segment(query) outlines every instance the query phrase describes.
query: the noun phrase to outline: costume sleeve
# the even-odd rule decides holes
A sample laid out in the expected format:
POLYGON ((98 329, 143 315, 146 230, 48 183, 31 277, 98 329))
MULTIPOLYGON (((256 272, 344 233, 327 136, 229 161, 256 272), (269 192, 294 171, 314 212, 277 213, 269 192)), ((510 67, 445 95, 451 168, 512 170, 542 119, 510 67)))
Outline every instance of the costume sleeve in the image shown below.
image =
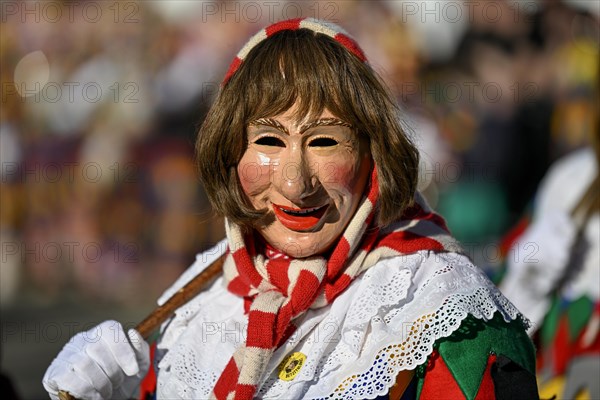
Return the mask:
POLYGON ((535 353, 533 345, 526 333, 523 324, 518 320, 507 323, 497 314, 491 321, 485 321, 469 316, 462 323, 459 329, 450 336, 436 342, 435 350, 430 356, 427 363, 416 372, 418 399, 432 399, 445 398, 475 400, 494 399, 500 400, 509 399, 539 399, 535 375, 535 353))

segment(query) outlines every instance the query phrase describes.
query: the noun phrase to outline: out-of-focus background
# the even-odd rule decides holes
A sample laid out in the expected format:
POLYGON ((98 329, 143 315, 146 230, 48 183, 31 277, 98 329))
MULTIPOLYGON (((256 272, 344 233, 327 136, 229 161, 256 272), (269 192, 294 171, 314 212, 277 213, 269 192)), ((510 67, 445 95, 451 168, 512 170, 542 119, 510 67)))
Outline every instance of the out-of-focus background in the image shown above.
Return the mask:
POLYGON ((195 172, 193 146, 197 126, 212 101, 228 65, 248 37, 266 25, 287 18, 314 17, 338 22, 355 37, 405 110, 406 121, 422 151, 420 189, 447 220, 454 234, 461 239, 472 258, 491 275, 499 270, 504 256, 503 240, 528 210, 538 185, 551 162, 586 143, 594 125, 594 90, 598 80, 600 2, 594 0, 480 1, 103 1, 1 1, 0 6, 0 74, 1 80, 0 145, 0 250, 1 372, 11 378, 21 399, 44 398, 41 376, 57 352, 72 335, 111 317, 131 327, 153 309, 155 299, 194 261, 194 255, 224 237, 221 219, 214 217, 195 172))

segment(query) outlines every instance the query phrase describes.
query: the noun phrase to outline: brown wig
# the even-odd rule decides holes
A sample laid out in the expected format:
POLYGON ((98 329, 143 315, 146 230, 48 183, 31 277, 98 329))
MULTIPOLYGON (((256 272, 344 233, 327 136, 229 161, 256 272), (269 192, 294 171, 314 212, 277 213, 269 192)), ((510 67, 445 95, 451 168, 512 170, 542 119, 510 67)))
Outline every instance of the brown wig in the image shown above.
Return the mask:
POLYGON ((378 222, 380 226, 387 225, 400 217, 404 209, 411 204, 417 184, 419 155, 417 150, 402 128, 399 108, 374 71, 337 41, 326 35, 306 29, 281 31, 257 44, 248 54, 239 68, 223 86, 200 129, 196 143, 197 162, 201 178, 214 209, 220 214, 243 226, 251 227, 254 220, 264 216, 267 210, 255 210, 242 190, 237 171, 237 165, 247 147, 247 128, 250 122, 261 118, 274 117, 288 110, 297 102, 298 106, 295 117, 319 117, 325 107, 337 117, 351 124, 358 134, 368 138, 371 154, 377 169, 380 192, 378 222))

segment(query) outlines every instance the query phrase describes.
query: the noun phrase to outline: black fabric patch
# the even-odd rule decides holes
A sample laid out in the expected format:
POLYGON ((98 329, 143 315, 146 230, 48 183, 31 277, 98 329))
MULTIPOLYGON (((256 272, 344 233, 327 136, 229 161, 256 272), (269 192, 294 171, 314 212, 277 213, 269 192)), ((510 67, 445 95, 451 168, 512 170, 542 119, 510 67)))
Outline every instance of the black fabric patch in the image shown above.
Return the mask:
POLYGON ((492 366, 491 370, 491 374, 494 384, 494 388, 496 400, 511 400, 516 399, 531 400, 535 400, 539 399, 539 395, 535 376, 525 369, 507 357, 502 355, 497 355, 496 360, 492 366))

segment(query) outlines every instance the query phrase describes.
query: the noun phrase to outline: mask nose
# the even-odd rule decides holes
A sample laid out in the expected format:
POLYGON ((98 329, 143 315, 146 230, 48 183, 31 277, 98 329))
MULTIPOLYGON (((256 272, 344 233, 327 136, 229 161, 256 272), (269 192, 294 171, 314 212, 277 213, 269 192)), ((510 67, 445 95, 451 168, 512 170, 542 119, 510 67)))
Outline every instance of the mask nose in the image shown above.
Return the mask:
POLYGON ((319 185, 318 179, 315 172, 306 159, 300 149, 294 149, 290 151, 290 155, 286 161, 281 163, 279 172, 276 178, 276 184, 280 193, 289 200, 297 204, 301 203, 308 198, 317 192, 319 185))

